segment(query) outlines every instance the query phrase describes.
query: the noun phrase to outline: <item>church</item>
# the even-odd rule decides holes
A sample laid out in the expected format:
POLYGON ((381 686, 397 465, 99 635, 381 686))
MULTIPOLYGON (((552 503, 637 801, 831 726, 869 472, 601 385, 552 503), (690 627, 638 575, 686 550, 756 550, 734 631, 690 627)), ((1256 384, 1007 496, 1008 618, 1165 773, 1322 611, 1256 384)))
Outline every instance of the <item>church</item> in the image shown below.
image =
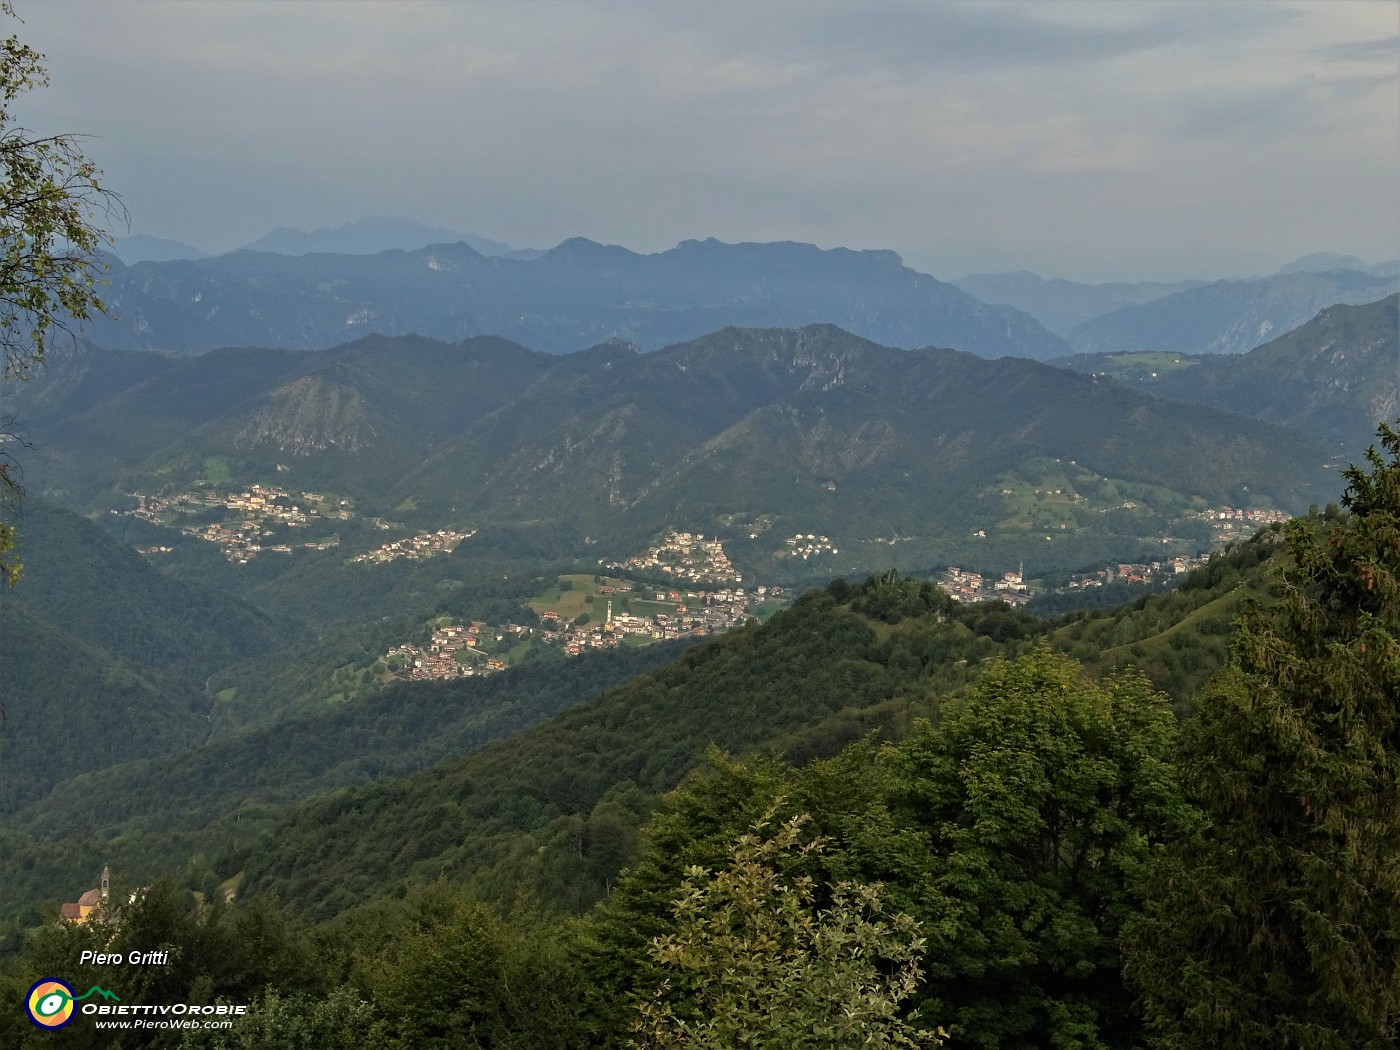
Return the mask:
POLYGON ((109 891, 109 881, 110 875, 108 866, 104 865, 99 888, 91 889, 82 894, 76 903, 63 903, 60 910, 60 919, 77 923, 84 923, 88 921, 92 913, 107 902, 109 891))

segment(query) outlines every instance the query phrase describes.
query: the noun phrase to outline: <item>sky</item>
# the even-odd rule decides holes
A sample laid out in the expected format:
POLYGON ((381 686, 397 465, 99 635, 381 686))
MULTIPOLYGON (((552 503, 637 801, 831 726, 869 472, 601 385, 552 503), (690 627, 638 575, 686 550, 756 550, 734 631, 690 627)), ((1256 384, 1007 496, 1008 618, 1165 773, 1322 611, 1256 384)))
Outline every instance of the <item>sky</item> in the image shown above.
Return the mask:
POLYGON ((618 3, 238 0, 16 0, 12 31, 46 55, 52 84, 16 101, 16 119, 33 131, 83 133, 85 149, 129 208, 131 229, 220 252, 251 242, 276 226, 331 227, 368 215, 395 215, 528 247, 548 247, 574 235, 654 253, 691 237, 894 249, 913 267, 942 278, 1020 269, 1087 282, 1263 275, 1308 252, 1335 250, 1373 261, 1400 256, 1400 0, 913 2, 618 3))

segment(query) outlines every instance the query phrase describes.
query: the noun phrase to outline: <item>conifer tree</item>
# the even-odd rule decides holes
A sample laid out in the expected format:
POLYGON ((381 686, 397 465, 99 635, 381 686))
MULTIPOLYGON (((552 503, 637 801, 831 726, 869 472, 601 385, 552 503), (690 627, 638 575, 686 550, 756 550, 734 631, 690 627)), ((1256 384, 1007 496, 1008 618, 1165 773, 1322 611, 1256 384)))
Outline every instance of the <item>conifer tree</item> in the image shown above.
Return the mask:
POLYGON ((1267 614, 1253 608, 1242 618, 1234 644, 1235 662, 1204 695, 1183 737, 1186 781, 1209 817, 1208 826, 1167 850, 1150 875, 1148 911, 1127 933, 1127 974, 1141 991, 1160 1047, 1292 1047, 1317 1050, 1393 1047, 1400 1038, 1400 629, 1400 434, 1381 425, 1383 454, 1368 450, 1369 472, 1352 466, 1343 503, 1349 513, 1334 521, 1296 520, 1287 527, 1291 565, 1283 573, 1281 602, 1267 614))

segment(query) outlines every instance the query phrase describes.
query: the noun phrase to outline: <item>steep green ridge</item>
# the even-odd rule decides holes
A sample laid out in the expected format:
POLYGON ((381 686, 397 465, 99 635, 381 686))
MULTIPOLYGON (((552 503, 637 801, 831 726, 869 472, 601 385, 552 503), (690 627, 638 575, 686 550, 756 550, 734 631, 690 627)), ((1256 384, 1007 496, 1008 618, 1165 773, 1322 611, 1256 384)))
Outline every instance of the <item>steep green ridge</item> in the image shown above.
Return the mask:
POLYGON ((1301 326, 1244 354, 1229 357, 1149 354, 1079 355, 1059 363, 1081 373, 1107 373, 1160 396, 1237 412, 1311 434, 1354 453, 1371 443, 1378 423, 1395 418, 1400 409, 1400 293, 1364 305, 1332 305, 1301 326))
POLYGON ((0 813, 34 800, 51 785, 77 773, 189 746, 207 733, 209 700, 204 688, 207 676, 231 662, 274 648, 274 627, 267 617, 232 597, 165 577, 134 552, 78 516, 35 499, 26 501, 22 527, 25 578, 19 590, 0 592, 0 629, 5 649, 3 717, 0 734, 0 813))

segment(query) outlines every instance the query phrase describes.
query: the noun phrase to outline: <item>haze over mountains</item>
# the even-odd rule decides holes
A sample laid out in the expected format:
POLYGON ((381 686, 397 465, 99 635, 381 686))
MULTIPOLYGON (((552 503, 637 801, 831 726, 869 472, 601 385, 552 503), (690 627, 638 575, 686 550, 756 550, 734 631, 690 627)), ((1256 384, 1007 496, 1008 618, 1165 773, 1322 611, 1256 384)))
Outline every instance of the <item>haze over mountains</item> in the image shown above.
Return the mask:
POLYGON ((1046 279, 1028 271, 1011 273, 989 273, 968 275, 950 282, 986 302, 1011 305, 1032 315, 1054 333, 1065 338, 1076 325, 1125 306, 1140 304, 1203 285, 1206 281, 1111 283, 1092 285, 1058 278, 1046 279))
MULTIPOLYGON (((410 250, 438 243, 466 243, 484 256, 509 255, 528 259, 541 253, 528 249, 518 249, 490 238, 396 217, 372 216, 348 222, 337 227, 321 227, 311 231, 288 227, 280 227, 237 249, 292 255, 320 253, 349 254, 372 254, 392 250, 410 250)), ((202 259, 215 254, 178 241, 141 234, 116 237, 111 251, 125 264, 202 259)))
POLYGON ((1400 270, 1393 261, 1371 264, 1351 256, 1319 252, 1294 261, 1269 278, 1088 284, 1027 273, 976 274, 948 283, 907 268, 894 252, 822 250, 808 244, 689 241, 652 256, 575 237, 548 251, 517 250, 501 242, 401 219, 372 218, 312 232, 279 228, 237 252, 214 256, 155 238, 124 238, 109 272, 111 316, 95 318, 86 331, 90 339, 109 348, 197 352, 234 344, 322 350, 361 333, 416 334, 448 340, 495 334, 550 353, 570 353, 615 337, 651 350, 732 324, 760 327, 829 323, 889 346, 947 346, 987 357, 1018 356, 1046 360, 1071 354, 1164 350, 1182 353, 1241 353, 1298 325, 1327 305, 1372 302, 1400 287, 1400 270))
MULTIPOLYGON (((951 283, 986 302, 1010 305, 1032 315, 1054 333, 1075 342, 1070 333, 1080 325, 1123 308, 1142 305, 1206 286, 1251 285, 1236 297, 1243 303, 1273 289, 1265 277, 1185 280, 1176 282, 1116 282, 1089 284, 1054 277, 1049 279, 1027 271, 1004 273, 978 273, 955 279, 951 283)), ((1281 267, 1273 276, 1296 274, 1323 275, 1338 271, 1349 271, 1377 278, 1395 278, 1400 275, 1400 259, 1370 264, 1355 256, 1321 252, 1308 254, 1281 267)), ((1325 299, 1335 279, 1313 285, 1295 282, 1286 286, 1294 292, 1325 299)), ((1192 299, 1182 300, 1183 312, 1193 309, 1192 299)), ((1294 312, 1304 308, 1300 299, 1290 307, 1294 312)), ((1276 329, 1285 322, 1272 318, 1269 323, 1276 329)), ((1371 297, 1379 298, 1384 290, 1371 297)))
POLYGON ((87 324, 87 338, 109 348, 196 352, 234 344, 320 350, 368 332, 456 339, 490 333, 551 353, 572 353, 612 337, 625 339, 649 349, 696 337, 728 324, 761 327, 832 323, 879 342, 900 347, 952 346, 988 357, 1008 355, 1041 359, 1065 355, 1070 348, 1031 317, 1004 306, 990 306, 945 283, 907 268, 893 251, 828 251, 796 243, 752 244, 687 241, 668 251, 648 256, 576 237, 533 259, 486 257, 462 243, 367 255, 236 253, 199 260, 110 266, 106 300, 112 312, 87 324))
POLYGON ((411 250, 442 243, 465 243, 483 256, 518 255, 531 258, 539 252, 523 251, 493 239, 392 217, 368 217, 332 228, 322 227, 310 232, 288 227, 281 227, 244 246, 242 250, 265 252, 295 256, 320 253, 339 254, 373 254, 393 250, 411 250))
POLYGON ((1346 270, 1323 273, 1291 273, 1248 281, 1220 281, 1139 305, 1127 306, 1074 327, 1067 338, 1079 353, 1115 353, 1145 351, 1173 351, 1185 353, 1243 353, 1302 324, 1324 308, 1337 304, 1356 305, 1375 301, 1400 289, 1400 276, 1378 276, 1346 270))

